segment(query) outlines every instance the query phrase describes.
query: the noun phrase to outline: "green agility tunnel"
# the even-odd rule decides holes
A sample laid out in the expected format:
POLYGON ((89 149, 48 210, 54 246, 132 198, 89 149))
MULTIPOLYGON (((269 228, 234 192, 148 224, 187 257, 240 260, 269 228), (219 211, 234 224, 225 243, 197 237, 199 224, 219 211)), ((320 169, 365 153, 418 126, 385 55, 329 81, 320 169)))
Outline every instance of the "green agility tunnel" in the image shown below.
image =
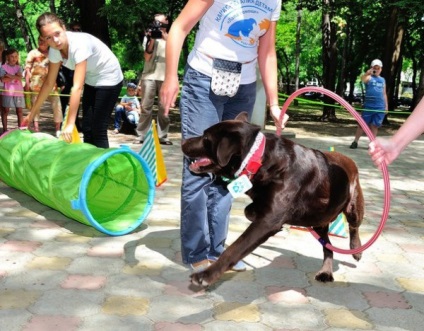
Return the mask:
POLYGON ((137 228, 144 220, 152 208, 155 190, 155 186, 151 171, 145 161, 128 147, 106 149, 98 148, 89 144, 69 144, 47 134, 33 133, 27 130, 12 130, 0 136, 0 179, 10 186, 24 192, 44 204, 81 223, 92 226, 98 230, 109 235, 116 236, 127 234, 137 228))

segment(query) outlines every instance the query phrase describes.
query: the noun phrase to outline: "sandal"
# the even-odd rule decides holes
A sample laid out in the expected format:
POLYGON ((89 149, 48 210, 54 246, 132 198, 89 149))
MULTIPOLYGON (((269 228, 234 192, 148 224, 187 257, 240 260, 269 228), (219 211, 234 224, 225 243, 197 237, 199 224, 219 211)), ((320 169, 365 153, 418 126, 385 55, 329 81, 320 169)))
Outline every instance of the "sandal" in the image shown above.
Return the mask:
MULTIPOLYGON (((236 264, 232 266, 231 270, 233 271, 240 272, 245 271, 247 268, 246 264, 241 260, 239 260, 236 264)), ((208 258, 210 263, 213 263, 219 259, 216 257, 210 257, 208 258)))
POLYGON ((193 273, 197 273, 203 271, 208 268, 211 264, 209 260, 206 259, 196 263, 192 264, 189 265, 192 272, 193 273))
POLYGON ((161 145, 173 145, 173 143, 171 141, 167 140, 161 140, 159 141, 161 145))

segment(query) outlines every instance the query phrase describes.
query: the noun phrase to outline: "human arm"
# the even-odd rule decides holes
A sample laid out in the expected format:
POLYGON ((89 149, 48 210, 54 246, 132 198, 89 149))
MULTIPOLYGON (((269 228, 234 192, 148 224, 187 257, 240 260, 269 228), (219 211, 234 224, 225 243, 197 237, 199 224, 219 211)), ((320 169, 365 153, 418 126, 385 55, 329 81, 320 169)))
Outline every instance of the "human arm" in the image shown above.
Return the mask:
POLYGON ((285 114, 284 118, 280 120, 281 110, 279 106, 278 91, 277 64, 276 49, 275 50, 276 21, 272 21, 268 30, 259 40, 258 53, 258 64, 262 79, 268 103, 270 106, 270 112, 276 126, 284 128, 284 126, 289 117, 285 114))
POLYGON ((388 165, 392 163, 410 143, 424 132, 424 99, 423 97, 412 113, 398 131, 389 139, 378 138, 369 144, 369 153, 375 165, 379 168, 384 161, 388 165))
POLYGON ((25 64, 25 90, 28 91, 30 90, 30 81, 32 76, 31 72, 34 64, 34 52, 32 51, 30 51, 27 56, 25 64))
POLYGON ((26 66, 25 69, 25 91, 29 91, 30 89, 31 70, 31 68, 26 66))
POLYGON ((371 68, 367 70, 361 77, 361 81, 366 84, 370 79, 373 73, 373 68, 371 68))
POLYGON ((135 109, 139 114, 141 110, 140 103, 137 97, 134 98, 135 109))
POLYGON ((150 37, 150 32, 146 33, 146 38, 147 40, 145 45, 144 54, 144 58, 145 62, 149 62, 151 59, 153 55, 155 40, 150 37))
POLYGON ((76 64, 73 79, 73 86, 72 86, 69 100, 68 115, 67 123, 62 131, 62 137, 64 141, 68 142, 72 142, 72 134, 74 129, 76 118, 80 104, 82 91, 83 91, 87 66, 87 60, 85 60, 76 64))
POLYGON ((0 76, 1 82, 8 82, 12 79, 10 79, 10 75, 8 75, 6 71, 0 66, 0 76))
POLYGON ((383 96, 385 104, 385 112, 387 115, 388 111, 388 101, 386 89, 386 84, 384 84, 383 92, 383 96))
POLYGON ((39 113, 41 107, 44 102, 48 97, 52 90, 56 82, 56 78, 60 67, 60 63, 54 63, 50 62, 48 68, 48 72, 46 78, 41 87, 39 94, 28 115, 24 119, 22 125, 27 127, 33 121, 36 114, 39 113))
POLYGON ((165 80, 160 91, 161 101, 164 108, 165 117, 169 112, 169 108, 175 106, 175 101, 179 92, 178 71, 178 67, 179 59, 183 43, 186 37, 195 25, 212 5, 214 1, 212 0, 189 0, 177 18, 172 25, 167 40, 165 60, 166 64, 165 80))
POLYGON ((22 67, 19 67, 19 71, 14 74, 16 75, 13 75, 13 78, 17 80, 21 80, 23 76, 23 71, 22 67))

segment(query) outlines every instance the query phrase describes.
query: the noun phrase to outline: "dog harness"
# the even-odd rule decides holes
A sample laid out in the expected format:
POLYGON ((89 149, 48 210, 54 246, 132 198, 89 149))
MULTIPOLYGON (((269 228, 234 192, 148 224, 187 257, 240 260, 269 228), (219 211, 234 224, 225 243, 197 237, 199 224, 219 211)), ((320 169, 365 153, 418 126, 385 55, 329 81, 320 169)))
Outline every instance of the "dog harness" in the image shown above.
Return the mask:
POLYGON ((262 158, 264 153, 266 141, 264 134, 261 132, 259 132, 256 137, 254 143, 251 148, 248 154, 247 154, 240 167, 234 175, 235 178, 245 175, 250 179, 255 175, 262 165, 262 158))

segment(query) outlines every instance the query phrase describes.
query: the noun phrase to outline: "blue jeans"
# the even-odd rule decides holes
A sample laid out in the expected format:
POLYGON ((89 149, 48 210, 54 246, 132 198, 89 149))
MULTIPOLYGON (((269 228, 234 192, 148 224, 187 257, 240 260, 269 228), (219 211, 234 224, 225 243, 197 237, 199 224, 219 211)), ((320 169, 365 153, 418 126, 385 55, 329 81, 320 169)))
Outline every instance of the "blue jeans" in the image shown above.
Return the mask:
POLYGON ((135 110, 127 112, 123 106, 118 104, 115 108, 114 128, 119 130, 121 126, 121 122, 124 121, 122 120, 127 121, 132 124, 137 125, 139 120, 139 113, 135 110))
MULTIPOLYGON (((215 181, 210 174, 199 175, 191 173, 189 169, 189 160, 184 156, 181 195, 181 236, 182 258, 184 264, 195 263, 211 257, 219 257, 223 251, 228 231, 229 214, 231 209, 232 198, 225 186, 215 181)), ((210 88, 211 78, 187 66, 182 87, 180 105, 182 133, 182 138, 186 139, 190 137, 202 135, 204 130, 223 120, 234 119, 240 112, 245 111, 251 116, 256 98, 256 82, 245 85, 241 85, 236 95, 232 97, 214 95, 210 88)))
POLYGON ((104 148, 109 148, 109 145, 107 131, 110 118, 113 110, 122 88, 122 82, 114 86, 102 86, 96 87, 85 84, 82 100, 82 107, 83 111, 82 120, 82 126, 85 143, 89 143, 97 147, 104 148))

